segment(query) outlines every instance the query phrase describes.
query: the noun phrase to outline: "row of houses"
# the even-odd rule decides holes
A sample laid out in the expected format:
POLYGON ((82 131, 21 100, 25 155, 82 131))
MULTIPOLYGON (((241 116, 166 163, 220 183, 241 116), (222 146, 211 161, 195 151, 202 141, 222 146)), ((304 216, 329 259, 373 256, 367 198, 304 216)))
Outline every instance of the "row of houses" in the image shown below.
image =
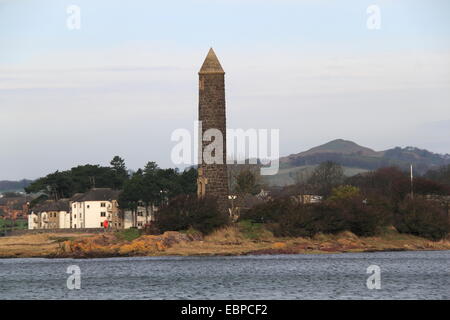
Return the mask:
POLYGON ((57 201, 49 200, 43 202, 32 208, 28 218, 28 229, 66 229, 89 228, 98 228, 127 229, 133 227, 142 228, 154 221, 154 214, 157 208, 153 207, 138 206, 137 210, 133 212, 130 210, 123 210, 119 208, 118 201, 120 191, 114 190, 107 188, 94 188, 85 193, 75 194, 71 199, 61 199, 57 201))
MULTIPOLYGON (((126 229, 134 227, 140 229, 150 224, 155 220, 155 213, 158 208, 154 207, 147 207, 142 204, 134 211, 120 209, 118 202, 120 191, 107 188, 93 188, 87 192, 76 194, 69 199, 61 199, 57 201, 49 200, 43 202, 33 207, 28 216, 28 229, 86 229, 95 228, 126 229)), ((230 202, 230 217, 236 220, 239 216, 242 210, 246 210, 258 204, 262 203, 271 199, 271 192, 262 189, 261 192, 255 196, 249 195, 229 196, 230 202)), ((302 203, 316 203, 322 201, 322 197, 313 195, 297 195, 291 197, 295 200, 302 203)))

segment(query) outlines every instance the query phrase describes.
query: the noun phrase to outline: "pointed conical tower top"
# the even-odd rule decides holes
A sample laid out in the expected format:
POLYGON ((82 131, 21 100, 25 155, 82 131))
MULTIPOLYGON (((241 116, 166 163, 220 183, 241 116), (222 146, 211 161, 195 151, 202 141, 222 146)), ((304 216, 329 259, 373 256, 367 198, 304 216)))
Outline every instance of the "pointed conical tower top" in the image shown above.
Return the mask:
POLYGON ((225 73, 213 49, 211 47, 206 58, 199 72, 199 74, 223 74, 225 73))

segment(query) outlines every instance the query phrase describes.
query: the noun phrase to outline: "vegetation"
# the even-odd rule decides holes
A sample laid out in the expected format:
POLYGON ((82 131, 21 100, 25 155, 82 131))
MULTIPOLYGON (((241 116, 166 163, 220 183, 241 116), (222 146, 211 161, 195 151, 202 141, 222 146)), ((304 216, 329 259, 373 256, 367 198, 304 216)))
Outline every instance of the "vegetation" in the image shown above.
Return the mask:
POLYGON ((219 211, 217 205, 216 199, 207 197, 200 199, 195 195, 181 195, 169 201, 169 203, 161 207, 156 214, 156 225, 160 232, 186 230, 191 228, 199 231, 204 234, 208 234, 229 223, 228 215, 219 211))
POLYGON ((334 187, 339 186, 343 182, 345 177, 341 166, 332 162, 328 161, 319 165, 314 171, 311 176, 308 180, 308 184, 312 186, 313 189, 315 189, 317 194, 325 196, 329 195, 334 187))
POLYGON ((450 221, 447 213, 442 206, 437 203, 425 201, 421 198, 415 199, 407 199, 401 203, 395 217, 395 227, 399 232, 411 234, 434 240, 440 240, 448 235, 450 228, 450 221))
POLYGON ((18 230, 27 229, 28 227, 28 221, 25 219, 18 219, 14 220, 8 219, 4 219, 0 216, 0 235, 4 235, 6 230, 6 232, 12 230, 18 230))
POLYGON ((187 195, 196 193, 196 187, 197 171, 192 168, 181 173, 173 169, 161 169, 153 162, 149 162, 143 170, 139 169, 129 179, 124 182, 123 190, 119 197, 119 206, 124 209, 128 209, 132 211, 135 220, 137 211, 139 205, 143 206, 147 209, 152 206, 156 206, 160 207, 165 205, 169 200, 179 195, 187 195))
POLYGON ((88 165, 78 166, 66 171, 57 171, 35 181, 24 189, 28 193, 43 192, 51 199, 69 198, 76 193, 82 193, 88 191, 91 187, 106 188, 111 188, 118 189, 122 187, 119 182, 121 178, 121 173, 119 173, 112 167, 102 167, 98 165, 88 165))
POLYGON ((242 228, 240 224, 223 227, 202 238, 198 238, 198 233, 193 236, 176 232, 168 232, 162 235, 143 235, 131 241, 118 239, 114 234, 109 233, 97 234, 66 234, 62 236, 58 234, 28 234, 20 236, 0 237, 0 258, 25 257, 60 257, 83 258, 124 256, 199 255, 232 255, 255 254, 271 254, 326 253, 404 250, 450 250, 450 241, 441 241, 437 242, 407 234, 400 234, 393 229, 385 229, 382 235, 373 237, 359 237, 349 232, 344 232, 336 234, 318 234, 313 237, 303 238, 274 238, 270 232, 260 233, 257 238, 250 238, 242 228))
POLYGON ((244 220, 249 219, 254 222, 265 222, 268 229, 273 232, 275 236, 288 237, 311 237, 319 233, 332 234, 336 234, 345 231, 350 231, 359 236, 370 236, 378 234, 380 230, 389 225, 390 220, 382 203, 372 201, 368 203, 360 196, 358 195, 347 198, 334 198, 321 203, 309 205, 298 202, 289 198, 284 198, 273 200, 255 207, 244 214, 241 218, 244 220))
POLYGON ((264 224, 260 223, 254 223, 250 220, 243 220, 238 223, 238 226, 239 230, 245 238, 253 240, 261 240, 271 238, 273 237, 273 234, 268 230, 267 229, 264 224))
MULTIPOLYGON (((386 231, 389 226, 393 226, 400 232, 437 240, 445 238, 450 231, 448 212, 450 189, 450 165, 427 172, 424 176, 415 177, 412 185, 409 173, 395 167, 385 167, 346 178, 339 164, 328 161, 316 166, 306 180, 272 195, 272 199, 243 212, 237 225, 233 226, 245 239, 256 240, 269 237, 313 237, 323 234, 337 235, 343 232, 350 232, 359 237, 377 236, 386 231), (321 195, 323 200, 318 203, 309 203, 297 195, 321 195)), ((195 196, 197 172, 194 168, 182 172, 172 169, 160 169, 155 162, 148 162, 144 168, 130 174, 123 159, 115 156, 108 167, 88 165, 76 167, 68 171, 56 172, 37 180, 27 187, 27 192, 44 192, 34 203, 50 198, 69 197, 78 192, 84 192, 93 186, 121 189, 119 204, 121 208, 132 210, 135 218, 139 205, 148 209, 157 205, 156 220, 152 232, 183 231, 186 235, 191 232, 208 235, 230 224, 228 214, 219 212, 216 199, 210 198, 199 199, 195 196)), ((263 185, 253 171, 245 169, 235 174, 232 190, 240 195, 258 193, 263 185)), ((117 234, 119 240, 132 241, 140 236, 136 229, 117 234)), ((390 156, 404 159, 406 152, 417 154, 418 150, 393 150, 390 156)), ((374 151, 364 149, 357 152, 367 155, 374 151)), ((426 153, 420 154, 425 157, 431 157, 426 153)))
POLYGON ((155 162, 148 162, 144 169, 138 169, 135 173, 129 174, 123 159, 115 155, 108 168, 97 165, 86 165, 75 167, 66 171, 57 171, 35 181, 25 189, 27 193, 42 192, 43 194, 32 202, 31 206, 47 199, 54 199, 69 198, 77 193, 84 193, 93 187, 102 188, 110 188, 123 191, 119 202, 122 208, 135 210, 140 202, 147 206, 154 204, 158 206, 161 202, 180 194, 188 194, 196 192, 196 183, 197 173, 195 169, 191 169, 181 173, 173 169, 160 169, 155 162))
POLYGON ((388 226, 394 225, 400 233, 408 233, 434 240, 438 240, 446 237, 450 231, 449 219, 447 211, 449 207, 448 198, 440 197, 450 194, 448 185, 422 177, 414 178, 412 190, 409 174, 394 167, 383 168, 349 178, 344 178, 339 165, 327 162, 317 167, 313 173, 307 184, 299 184, 269 201, 254 207, 241 215, 241 221, 249 220, 255 223, 264 223, 269 230, 279 237, 310 237, 320 234, 337 234, 344 231, 350 231, 358 236, 373 236, 381 234, 388 226), (323 196, 323 201, 319 203, 305 203, 295 196, 301 194, 306 194, 314 192, 323 196), (424 198, 430 195, 438 196, 435 201, 424 198), (410 198, 413 193, 414 199, 410 198))
POLYGON ((436 182, 443 184, 447 186, 450 186, 450 163, 449 165, 443 166, 439 168, 434 170, 430 170, 425 174, 425 178, 429 179, 436 182))
POLYGON ((245 170, 243 170, 238 173, 235 179, 235 183, 234 192, 238 194, 250 194, 254 195, 260 192, 261 188, 261 184, 257 181, 257 177, 255 173, 248 169, 245 170))
POLYGON ((140 237, 141 233, 138 229, 134 228, 129 228, 131 229, 127 229, 117 232, 118 233, 114 233, 118 240, 125 241, 132 241, 140 237))
POLYGON ((438 167, 450 164, 450 155, 433 153, 426 150, 410 147, 400 148, 400 147, 378 152, 368 148, 358 145, 355 142, 338 139, 329 142, 325 144, 300 153, 291 155, 280 159, 281 168, 278 174, 264 177, 265 182, 273 186, 284 186, 294 184, 298 181, 297 173, 304 171, 309 171, 313 168, 327 161, 331 161, 342 166, 346 175, 351 176, 363 172, 371 171, 386 167, 395 166, 403 170, 408 170, 411 164, 413 165, 416 173, 421 175, 426 173, 430 169, 434 169, 438 167))

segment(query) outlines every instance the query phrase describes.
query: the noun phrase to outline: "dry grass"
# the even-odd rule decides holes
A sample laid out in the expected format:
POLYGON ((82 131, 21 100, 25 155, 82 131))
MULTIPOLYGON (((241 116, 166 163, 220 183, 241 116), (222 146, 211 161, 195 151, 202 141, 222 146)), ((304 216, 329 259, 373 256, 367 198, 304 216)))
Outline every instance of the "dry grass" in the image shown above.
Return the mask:
POLYGON ((83 234, 72 234, 31 234, 18 236, 0 237, 0 258, 15 257, 44 257, 57 251, 60 246, 62 240, 66 240, 68 238, 80 238, 92 236, 92 234, 83 234))
POLYGON ((185 235, 176 232, 168 233, 164 236, 142 236, 132 241, 119 241, 112 235, 72 234, 41 234, 6 237, 0 238, 0 257, 41 257, 58 256, 58 252, 64 251, 67 256, 71 256, 71 251, 61 249, 78 246, 77 256, 84 257, 123 255, 178 255, 183 256, 206 255, 278 254, 358 252, 371 251, 404 250, 450 250, 450 240, 435 242, 415 236, 398 233, 394 230, 387 230, 383 235, 375 237, 358 237, 350 232, 345 232, 335 235, 319 234, 311 238, 275 238, 269 233, 261 232, 265 236, 251 237, 238 225, 226 227, 216 231, 203 239, 194 241, 185 235))

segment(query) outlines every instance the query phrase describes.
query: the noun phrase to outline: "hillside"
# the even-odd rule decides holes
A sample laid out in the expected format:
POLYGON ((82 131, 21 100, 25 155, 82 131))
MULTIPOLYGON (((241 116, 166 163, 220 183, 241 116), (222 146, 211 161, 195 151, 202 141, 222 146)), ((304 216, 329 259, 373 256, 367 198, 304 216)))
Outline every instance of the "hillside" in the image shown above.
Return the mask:
POLYGON ((413 147, 398 147, 382 151, 375 151, 367 147, 361 146, 351 141, 341 139, 337 139, 324 144, 299 153, 280 158, 280 169, 278 174, 274 176, 266 176, 265 180, 269 185, 276 186, 281 186, 293 184, 297 182, 303 181, 307 178, 317 165, 326 161, 332 161, 338 163, 344 167, 344 173, 349 176, 359 173, 388 166, 396 166, 406 170, 412 164, 416 173, 422 174, 428 171, 450 163, 450 154, 439 154, 413 147))
POLYGON ((351 141, 341 139, 337 139, 324 144, 310 149, 306 151, 283 158, 280 159, 280 163, 285 160, 291 160, 299 157, 303 157, 316 154, 323 153, 337 153, 350 155, 354 154, 364 156, 379 156, 380 154, 373 150, 369 148, 361 146, 351 141))
POLYGON ((24 180, 16 181, 8 181, 6 180, 0 181, 0 193, 10 191, 23 191, 23 189, 29 185, 32 181, 33 180, 22 179, 24 180))

